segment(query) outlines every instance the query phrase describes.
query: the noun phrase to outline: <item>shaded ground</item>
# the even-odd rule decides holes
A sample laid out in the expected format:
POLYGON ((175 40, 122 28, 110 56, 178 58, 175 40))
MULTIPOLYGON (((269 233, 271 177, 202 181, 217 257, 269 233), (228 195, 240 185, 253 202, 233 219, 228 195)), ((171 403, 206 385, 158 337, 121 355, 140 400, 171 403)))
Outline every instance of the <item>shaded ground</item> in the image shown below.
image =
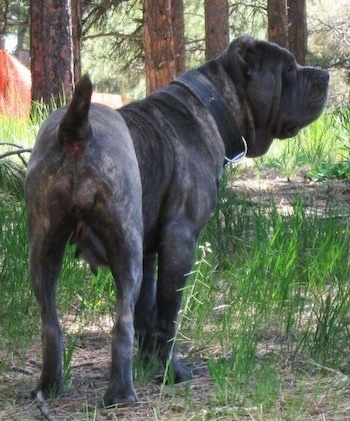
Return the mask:
POLYGON ((234 189, 256 203, 265 203, 267 206, 272 196, 279 211, 286 214, 292 211, 293 205, 301 197, 304 207, 317 209, 320 214, 324 213, 329 206, 334 210, 338 209, 342 214, 348 210, 350 211, 350 180, 329 180, 321 182, 313 181, 302 175, 296 176, 291 179, 276 177, 273 171, 265 171, 261 177, 252 174, 252 169, 238 176, 232 184, 234 189))
MULTIPOLYGON (((111 410, 101 409, 100 401, 107 386, 110 355, 109 326, 107 321, 102 332, 101 329, 86 331, 79 339, 79 345, 75 348, 72 364, 72 390, 68 395, 56 400, 50 400, 39 409, 36 402, 29 399, 28 394, 40 371, 40 345, 34 343, 26 357, 26 366, 21 368, 16 361, 23 359, 14 355, 11 370, 0 373, 0 420, 43 420, 48 419, 60 421, 79 420, 191 420, 263 420, 273 419, 262 415, 259 408, 220 408, 216 408, 214 417, 211 410, 215 396, 215 387, 209 376, 205 359, 199 354, 190 357, 189 361, 195 377, 191 383, 177 385, 174 390, 166 386, 163 390, 157 381, 136 382, 140 402, 130 407, 122 407, 111 410)), ((234 181, 233 185, 237 191, 252 202, 269 203, 272 194, 275 199, 279 210, 286 213, 291 211, 293 204, 301 196, 306 206, 317 207, 321 215, 328 204, 331 195, 333 209, 343 216, 349 211, 350 193, 347 183, 338 180, 316 183, 301 177, 290 180, 275 178, 267 172, 259 179, 252 179, 251 174, 244 174, 234 181)), ((333 372, 329 377, 331 395, 321 394, 319 402, 310 403, 315 405, 315 411, 308 411, 307 420, 345 420, 350 409, 346 404, 350 399, 348 380, 339 373, 333 372), (337 392, 342 394, 342 407, 338 407, 340 416, 332 415, 332 409, 337 392)), ((285 397, 293 388, 293 374, 284 372, 285 397)), ((307 387, 313 388, 312 379, 307 387)), ((281 397, 280 408, 285 404, 281 397)), ((286 366, 278 369, 285 370, 286 366)))
POLYGON ((36 345, 27 353, 27 363, 25 367, 13 365, 10 371, 0 374, 0 420, 41 420, 50 419, 58 421, 81 420, 134 420, 138 421, 155 419, 160 420, 173 420, 188 419, 184 416, 187 410, 188 399, 191 399, 191 412, 200 414, 205 419, 205 414, 210 406, 210 402, 215 393, 213 384, 209 377, 205 361, 198 361, 194 364, 188 361, 194 377, 191 383, 177 385, 172 389, 166 386, 163 390, 161 384, 157 380, 144 382, 136 382, 138 396, 140 401, 131 407, 121 407, 110 410, 102 409, 101 400, 107 387, 108 371, 110 360, 110 347, 109 334, 102 332, 88 332, 79 336, 79 347, 75 348, 72 364, 72 388, 68 395, 56 399, 50 399, 38 409, 38 401, 34 401, 29 398, 29 392, 40 372, 40 360, 36 345), (11 400, 3 396, 9 397, 9 390, 14 391, 11 400))

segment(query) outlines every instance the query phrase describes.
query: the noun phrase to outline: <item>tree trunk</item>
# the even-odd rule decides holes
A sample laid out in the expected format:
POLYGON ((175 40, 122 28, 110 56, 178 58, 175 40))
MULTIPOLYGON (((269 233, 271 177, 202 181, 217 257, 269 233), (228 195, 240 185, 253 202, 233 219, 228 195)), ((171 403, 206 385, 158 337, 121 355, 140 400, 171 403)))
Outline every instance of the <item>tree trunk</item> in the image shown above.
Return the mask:
POLYGON ((288 13, 287 0, 268 0, 267 4, 268 14, 268 37, 269 41, 274 42, 283 47, 288 47, 288 13))
POLYGON ((205 0, 204 4, 205 8, 205 57, 207 61, 215 58, 227 47, 229 40, 228 9, 229 11, 228 0, 205 0))
POLYGON ((290 50, 294 55, 296 59, 299 64, 305 65, 307 61, 307 33, 306 10, 306 0, 289 0, 288 5, 289 5, 288 14, 289 31, 288 36, 289 41, 288 46, 290 50))
POLYGON ((32 83, 32 99, 38 101, 43 100, 44 103, 50 105, 53 99, 58 105, 63 92, 67 100, 71 99, 73 88, 73 55, 71 25, 71 4, 70 0, 30 0, 31 37, 31 61, 32 83))
POLYGON ((174 46, 174 38, 172 26, 172 0, 143 0, 144 10, 144 21, 143 38, 145 54, 146 89, 147 95, 169 84, 176 76, 176 64, 174 46))
POLYGON ((306 64, 307 48, 307 32, 306 9, 306 0, 268 0, 268 36, 269 40, 289 49, 300 64, 306 64))
POLYGON ((171 19, 173 35, 174 43, 175 65, 176 76, 178 76, 185 71, 185 53, 184 30, 184 9, 183 0, 171 0, 171 13, 172 19, 171 19))
POLYGON ((72 32, 73 59, 74 83, 77 83, 81 77, 81 54, 82 32, 82 4, 81 0, 71 0, 71 10, 72 32))

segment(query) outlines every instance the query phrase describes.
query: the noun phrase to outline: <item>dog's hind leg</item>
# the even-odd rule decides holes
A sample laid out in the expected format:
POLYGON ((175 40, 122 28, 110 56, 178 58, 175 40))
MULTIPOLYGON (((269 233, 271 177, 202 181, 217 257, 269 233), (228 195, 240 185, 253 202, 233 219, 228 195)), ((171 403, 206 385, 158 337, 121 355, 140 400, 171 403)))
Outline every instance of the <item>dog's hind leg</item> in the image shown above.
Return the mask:
POLYGON ((132 403, 138 400, 133 386, 132 373, 133 346, 134 340, 134 310, 142 279, 142 256, 143 252, 142 219, 140 206, 131 207, 127 216, 117 217, 123 211, 118 207, 109 210, 107 203, 103 205, 90 222, 90 226, 105 248, 108 265, 115 281, 117 292, 117 305, 115 322, 112 331, 112 356, 110 378, 109 384, 103 400, 105 406, 132 403), (132 217, 130 222, 128 216, 132 217), (105 221, 102 225, 100 221, 105 221))
POLYGON ((46 396, 56 395, 62 393, 64 388, 63 382, 62 367, 63 335, 58 321, 56 309, 56 286, 61 267, 65 245, 68 239, 70 232, 57 225, 55 229, 46 230, 44 226, 45 222, 37 215, 29 217, 30 225, 30 276, 34 292, 41 310, 42 334, 42 352, 43 364, 40 378, 33 392, 34 396, 39 390, 46 396))
POLYGON ((129 236, 128 241, 128 245, 124 244, 123 249, 116 250, 117 254, 114 256, 110 255, 109 264, 116 283, 117 291, 117 311, 115 323, 112 332, 112 355, 110 381, 104 399, 104 404, 107 406, 122 403, 131 403, 137 401, 137 396, 133 386, 132 373, 133 344, 134 336, 134 326, 133 322, 134 308, 141 282, 142 272, 142 238, 133 242, 129 236))

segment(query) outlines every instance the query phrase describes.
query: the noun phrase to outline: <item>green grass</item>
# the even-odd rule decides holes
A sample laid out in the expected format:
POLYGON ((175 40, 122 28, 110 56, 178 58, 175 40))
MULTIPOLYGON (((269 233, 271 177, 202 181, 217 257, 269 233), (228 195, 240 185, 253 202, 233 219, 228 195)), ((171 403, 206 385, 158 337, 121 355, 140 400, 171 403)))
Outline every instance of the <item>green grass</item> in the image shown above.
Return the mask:
POLYGON ((196 298, 203 303, 202 312, 197 312, 199 318, 207 321, 215 315, 215 307, 221 304, 226 310, 211 322, 214 336, 213 347, 219 342, 221 350, 219 359, 210 359, 210 370, 219 390, 220 404, 227 405, 234 399, 246 399, 255 401, 255 394, 260 397, 266 387, 267 400, 263 405, 269 406, 272 402, 269 396, 278 390, 280 381, 276 375, 275 369, 281 359, 287 358, 294 360, 311 360, 334 369, 341 365, 345 373, 350 371, 348 321, 350 313, 350 287, 349 283, 350 269, 348 254, 350 243, 349 228, 347 223, 329 215, 321 220, 317 214, 306 214, 301 199, 296 203, 292 215, 280 215, 271 202, 271 209, 263 210, 258 208, 242 209, 242 218, 236 217, 238 226, 232 225, 228 234, 233 240, 234 252, 227 255, 221 250, 218 254, 221 258, 223 270, 218 266, 213 280, 207 279, 208 284, 214 282, 215 286, 211 287, 212 295, 196 298), (242 220, 251 233, 242 241, 235 233, 244 231, 238 223, 242 220), (262 364, 257 355, 262 349, 267 351, 266 361, 262 364), (226 356, 223 361, 221 354, 226 356))
MULTIPOLYGON (((350 290, 350 265, 349 261, 350 235, 347 208, 333 207, 332 190, 326 207, 320 212, 315 201, 301 194, 295 198, 289 213, 281 213, 274 196, 261 202, 231 189, 231 181, 241 170, 226 168, 217 207, 200 238, 192 274, 184 290, 183 304, 178 323, 177 343, 191 365, 202 373, 191 382, 183 385, 155 385, 153 380, 158 371, 157 365, 144 367, 140 357, 135 356, 134 373, 137 389, 141 391, 141 404, 130 410, 147 414, 141 419, 200 420, 206 419, 307 420, 320 416, 346 420, 350 366, 349 348, 350 290)), ((11 367, 23 367, 28 359, 27 352, 34 347, 40 351, 39 312, 29 285, 27 263, 28 247, 24 202, 15 195, 8 195, 0 203, 0 347, 2 380, 1 401, 6 402, 7 413, 20 411, 21 403, 18 390, 29 390, 33 375, 23 383, 17 379, 10 381, 11 367)), ((60 409, 67 399, 48 402, 58 416, 69 413, 69 419, 89 420, 116 416, 100 408, 93 392, 97 386, 83 388, 75 379, 79 373, 74 358, 84 352, 85 331, 108 332, 103 320, 106 315, 113 320, 115 304, 115 292, 112 276, 104 269, 94 278, 85 266, 74 260, 74 251, 68 247, 58 288, 58 308, 67 334, 64 361, 65 380, 71 391, 70 409, 60 409)), ((256 161, 259 171, 271 170, 283 178, 307 172, 325 163, 336 164, 340 159, 347 160, 346 142, 350 134, 348 109, 338 114, 326 114, 294 140, 277 142, 270 154, 256 161)), ((119 408, 115 414, 127 417, 131 415, 119 408)), ((89 365, 83 378, 89 378, 89 365)), ((94 393, 104 393, 103 386, 94 393)), ((107 358, 103 368, 109 368, 107 358)), ((96 342, 96 354, 100 348, 96 342)))
POLYGON ((335 131, 337 141, 340 145, 340 158, 336 160, 333 159, 322 161, 308 172, 308 176, 317 181, 321 181, 329 179, 346 179, 350 177, 350 148, 349 144, 350 122, 350 113, 348 107, 344 107, 339 110, 337 114, 333 119, 336 124, 336 127, 341 129, 335 131))
POLYGON ((342 158, 344 146, 348 145, 349 122, 350 113, 349 108, 344 108, 335 112, 326 112, 317 120, 309 126, 303 129, 295 138, 287 140, 274 141, 269 152, 262 157, 256 160, 257 167, 262 170, 268 168, 277 170, 280 175, 287 177, 292 177, 302 169, 314 169, 325 163, 336 163, 342 158))

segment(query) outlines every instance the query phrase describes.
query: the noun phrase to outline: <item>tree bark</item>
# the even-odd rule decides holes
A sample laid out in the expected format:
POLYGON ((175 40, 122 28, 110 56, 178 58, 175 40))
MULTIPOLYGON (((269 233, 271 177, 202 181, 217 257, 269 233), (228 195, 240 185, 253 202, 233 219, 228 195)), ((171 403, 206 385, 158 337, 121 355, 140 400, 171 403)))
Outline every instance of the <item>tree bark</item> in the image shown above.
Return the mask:
POLYGON ((32 100, 43 101, 43 103, 50 105, 53 101, 59 104, 63 92, 67 100, 71 100, 73 89, 73 54, 71 24, 71 4, 70 0, 30 0, 31 38, 31 61, 32 83, 32 100))
POLYGON ((173 36, 174 43, 175 65, 176 76, 178 76, 185 71, 185 53, 184 30, 184 9, 183 0, 171 0, 171 20, 173 36))
POLYGON ((205 0, 204 7, 205 5, 205 55, 206 61, 216 58, 227 46, 229 42, 229 36, 228 13, 229 9, 228 4, 228 0, 205 0))
POLYGON ((74 84, 78 82, 81 77, 81 55, 82 33, 82 0, 71 0, 71 11, 72 33, 73 59, 74 84))
POLYGON ((307 31, 306 8, 306 0, 268 0, 268 36, 269 40, 289 49, 293 54, 298 62, 303 65, 306 64, 307 50, 307 31))
POLYGON ((169 84, 176 76, 176 64, 174 46, 174 38, 172 26, 172 9, 171 11, 172 0, 143 0, 144 10, 144 21, 143 38, 145 54, 146 89, 147 95, 169 84))
POLYGON ((289 0, 288 3, 289 8, 288 11, 288 21, 289 25, 288 40, 289 40, 288 45, 289 49, 294 55, 296 59, 299 64, 305 65, 307 61, 307 32, 306 9, 306 0, 289 0))
POLYGON ((288 9, 287 0, 268 0, 267 4, 268 14, 268 37, 269 41, 274 42, 283 47, 288 48, 288 9))

